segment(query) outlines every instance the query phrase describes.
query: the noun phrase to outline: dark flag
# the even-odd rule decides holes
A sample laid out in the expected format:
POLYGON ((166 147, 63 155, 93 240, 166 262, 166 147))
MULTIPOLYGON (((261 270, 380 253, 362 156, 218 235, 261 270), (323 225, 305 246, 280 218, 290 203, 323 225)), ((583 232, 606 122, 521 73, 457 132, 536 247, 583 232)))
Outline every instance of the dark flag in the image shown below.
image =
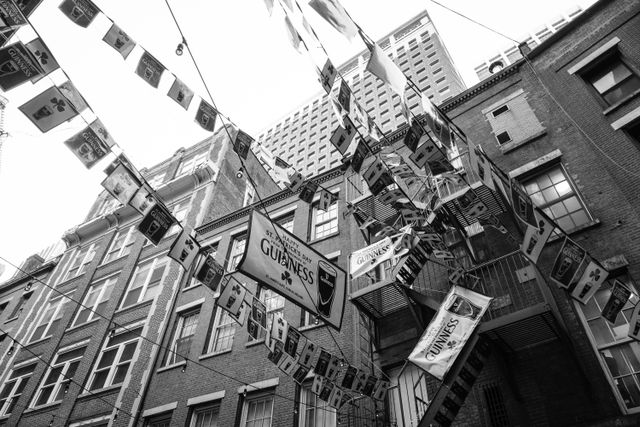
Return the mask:
POLYGON ((57 87, 60 91, 69 102, 76 112, 80 113, 89 107, 86 102, 82 96, 72 83, 72 82, 68 80, 57 87))
POLYGON ((34 83, 38 81, 43 77, 55 70, 59 68, 59 65, 45 44, 40 38, 37 38, 26 44, 26 47, 36 59, 40 67, 44 72, 35 76, 30 80, 34 83))
POLYGON ((209 132, 213 132, 217 115, 217 111, 210 105, 205 101, 201 100, 200 104, 196 113, 195 120, 202 128, 209 132))
POLYGON ((320 352, 319 358, 314 367, 314 373, 321 376, 325 376, 328 368, 331 357, 332 357, 330 353, 322 349, 320 352))
POLYGON ((0 0, 0 22, 4 22, 4 27, 8 27, 10 28, 23 26, 27 24, 27 21, 21 10, 14 0, 0 0))
POLYGON ((340 80, 340 86, 338 96, 338 101, 346 113, 349 114, 351 110, 350 106, 351 98, 351 92, 349 87, 345 80, 340 80))
POLYGON ((372 397, 376 400, 380 401, 384 401, 385 398, 390 384, 389 382, 385 380, 379 379, 377 384, 374 389, 372 397))
POLYGON ((415 153, 410 156, 410 158, 419 169, 427 166, 433 175, 438 175, 442 173, 453 171, 454 169, 443 152, 429 136, 425 135, 422 139, 424 142, 416 149, 415 153))
POLYGON ((362 393, 363 394, 370 397, 372 394, 378 380, 375 376, 371 375, 369 375, 363 388, 362 393))
POLYGON ((100 11, 98 7, 94 3, 89 0, 65 0, 60 4, 59 8, 67 17, 78 25, 84 28, 88 27, 100 11))
POLYGON ((327 212, 333 203, 335 199, 335 197, 333 194, 326 190, 322 189, 320 193, 320 196, 318 204, 318 209, 327 212))
POLYGON ((211 254, 202 257, 199 267, 195 275, 196 279, 213 291, 217 291, 218 286, 224 275, 224 269, 214 258, 211 254))
POLYGON ((154 88, 158 88, 159 83, 162 75, 166 68, 156 59, 149 53, 145 51, 142 55, 139 61, 135 72, 138 75, 154 88))
POLYGON ((266 307, 262 301, 255 297, 253 297, 253 300, 251 314, 250 316, 252 320, 254 320, 257 324, 266 329, 267 325, 267 320, 266 307))
POLYGON ((28 49, 20 42, 18 42, 0 49, 0 86, 5 92, 19 85, 36 77, 42 73, 41 69, 36 58, 34 58, 28 49))
POLYGON ((376 159, 363 175, 363 177, 366 181, 372 194, 375 196, 379 194, 382 190, 393 182, 393 180, 386 167, 380 159, 376 159))
POLYGON ((138 226, 138 230, 152 243, 157 246, 158 244, 166 234, 173 224, 175 223, 175 219, 167 209, 159 203, 157 203, 151 208, 149 212, 142 220, 138 226))
POLYGON ((360 173, 361 168, 368 151, 366 143, 364 140, 360 139, 358 142, 358 144, 351 160, 351 166, 354 172, 360 173))
POLYGON ((349 116, 344 116, 344 127, 338 125, 330 138, 330 142, 334 145, 339 152, 344 155, 347 151, 356 133, 355 127, 349 116))
POLYGON ((613 288, 612 288, 610 297, 602 311, 602 317, 612 324, 616 324, 616 318, 631 296, 631 292, 622 282, 615 280, 613 288))
POLYGON ((173 83, 167 94, 167 96, 172 99, 187 111, 190 104, 194 94, 194 92, 189 88, 180 80, 176 78, 173 83))
POLYGON ((328 58, 320 74, 320 81, 327 94, 331 92, 337 73, 337 71, 329 59, 328 58))
POLYGON ((43 92, 21 106, 19 108, 32 122, 41 132, 46 132, 73 118, 78 114, 71 106, 69 102, 57 87, 50 87, 43 92))
POLYGON ((323 383, 323 385, 318 397, 322 400, 326 402, 328 402, 331 395, 335 386, 331 381, 325 380, 323 383))
POLYGON ((342 379, 341 386, 343 388, 349 390, 352 388, 355 379, 358 372, 358 369, 353 366, 349 365, 342 379))
POLYGON ((82 130, 82 131, 65 141, 64 143, 82 162, 88 170, 92 167, 105 156, 110 150, 89 126, 82 130))
POLYGON ((200 250, 200 246, 196 240, 192 235, 192 230, 187 229, 183 229, 173 243, 169 251, 168 256, 176 261, 188 272, 195 261, 200 250))
POLYGON ((110 194, 124 205, 127 205, 137 191, 141 186, 137 179, 130 169, 117 159, 105 171, 108 175, 106 179, 102 182, 102 185, 110 194))
POLYGON ((292 327, 289 327, 284 347, 284 351, 296 360, 297 349, 301 338, 301 333, 296 329, 292 327))
POLYGON ((408 130, 404 138, 404 144, 413 152, 415 152, 420 139, 423 135, 424 131, 419 122, 416 119, 408 130))
POLYGON ((106 34, 104 35, 103 40, 106 43, 121 54, 125 60, 134 48, 136 44, 126 33, 115 24, 112 25, 106 34))
POLYGON ((250 149, 251 145, 254 141, 253 138, 243 131, 242 130, 238 130, 233 146, 234 151, 238 154, 238 156, 245 160, 247 159, 250 149))
POLYGON ((307 203, 311 203, 318 187, 318 184, 312 181, 308 181, 302 188, 302 189, 299 194, 299 198, 303 201, 307 203))
POLYGON ((565 237, 564 243, 557 256, 550 275, 550 279, 557 283, 557 285, 563 288, 568 288, 574 280, 581 264, 586 256, 586 251, 567 237, 565 237))

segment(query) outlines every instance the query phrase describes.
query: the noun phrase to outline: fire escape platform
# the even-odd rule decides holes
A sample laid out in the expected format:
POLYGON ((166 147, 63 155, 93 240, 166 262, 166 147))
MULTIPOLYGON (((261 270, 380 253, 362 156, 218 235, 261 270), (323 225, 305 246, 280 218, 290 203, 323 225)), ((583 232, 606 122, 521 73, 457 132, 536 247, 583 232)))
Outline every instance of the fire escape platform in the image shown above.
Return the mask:
POLYGON ((370 285, 351 293, 349 297, 350 301, 362 311, 370 316, 373 320, 377 320, 397 311, 408 307, 409 302, 403 290, 393 277, 370 285))

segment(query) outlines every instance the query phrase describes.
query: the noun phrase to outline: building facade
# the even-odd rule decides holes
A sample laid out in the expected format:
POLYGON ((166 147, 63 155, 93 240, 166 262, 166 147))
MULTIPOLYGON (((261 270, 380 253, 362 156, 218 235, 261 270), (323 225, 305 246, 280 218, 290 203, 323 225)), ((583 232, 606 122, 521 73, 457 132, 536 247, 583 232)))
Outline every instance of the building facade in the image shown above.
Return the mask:
MULTIPOLYGON (((259 134, 257 139, 259 144, 307 176, 326 171, 341 163, 341 154, 330 144, 329 139, 338 122, 328 96, 323 92, 289 114, 283 119, 259 134)), ((379 40, 378 44, 394 61, 400 68, 434 103, 438 104, 462 91, 466 87, 426 10, 379 40)), ((369 57, 369 50, 360 53, 339 67, 338 71, 353 90, 353 95, 383 132, 393 131, 406 122, 401 111, 399 98, 382 82, 365 70, 369 57)), ((420 105, 420 99, 413 94, 408 97, 409 106, 413 109, 420 105)))

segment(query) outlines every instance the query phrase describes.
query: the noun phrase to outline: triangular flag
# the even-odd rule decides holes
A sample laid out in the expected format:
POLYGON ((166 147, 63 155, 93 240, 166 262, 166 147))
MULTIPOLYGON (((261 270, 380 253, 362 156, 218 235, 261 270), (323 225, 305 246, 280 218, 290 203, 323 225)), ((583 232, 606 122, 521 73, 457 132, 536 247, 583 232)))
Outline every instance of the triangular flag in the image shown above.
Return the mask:
POLYGON ((200 246, 192 234, 192 230, 185 228, 182 230, 174 241, 169 251, 168 256, 176 261, 188 272, 195 261, 200 250, 200 246))
POLYGON ((390 86, 392 90, 402 98, 404 98, 405 89, 407 82, 407 78, 397 65, 395 64, 377 44, 374 44, 371 49, 371 55, 366 67, 367 70, 390 86))
POLYGON ((186 110, 188 110, 189 106, 195 93, 180 80, 176 78, 173 83, 167 94, 166 95, 172 99, 186 110))
POLYGON ((158 88, 161 77, 166 68, 148 52, 144 51, 139 61, 135 71, 138 76, 139 76, 154 88, 158 88))
POLYGON ((358 33, 358 29, 356 25, 338 0, 311 0, 309 4, 312 8, 339 32, 349 39, 353 39, 358 33))
POLYGON ((89 0, 63 0, 59 7, 63 14, 78 25, 84 28, 88 27, 100 11, 100 10, 94 3, 89 0))
POLYGON ((102 40, 107 44, 120 53, 125 60, 134 48, 136 44, 125 32, 114 23, 107 32, 104 36, 102 40))
POLYGON ((586 304, 595 294, 599 289, 602 284, 607 278, 610 273, 595 261, 592 258, 581 276, 571 294, 571 296, 582 304, 586 304))

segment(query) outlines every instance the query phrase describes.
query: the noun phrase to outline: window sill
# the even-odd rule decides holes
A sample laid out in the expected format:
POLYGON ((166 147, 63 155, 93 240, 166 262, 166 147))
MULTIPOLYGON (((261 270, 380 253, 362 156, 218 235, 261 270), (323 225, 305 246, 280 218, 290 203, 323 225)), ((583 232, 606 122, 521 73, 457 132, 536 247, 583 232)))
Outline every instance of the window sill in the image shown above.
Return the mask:
POLYGON ((20 317, 18 316, 11 318, 4 321, 5 324, 9 323, 18 319, 20 317))
MULTIPOLYGON (((581 232, 601 225, 600 219, 595 219, 587 223, 582 225, 571 230, 566 235, 571 236, 581 232)), ((560 239, 564 236, 562 235, 553 236, 548 239, 547 243, 551 243, 560 239)))
POLYGON ((64 332, 67 333, 75 332, 75 331, 91 325, 94 324, 100 320, 100 316, 96 318, 91 320, 84 323, 67 328, 64 332))
POLYGON ((262 344, 266 341, 265 340, 264 338, 261 339, 247 342, 245 345, 246 348, 253 347, 257 345, 262 344))
POLYGON ((603 111, 603 115, 607 115, 615 111, 619 108, 621 107, 640 95, 640 89, 632 93, 615 104, 611 106, 610 106, 603 111))
POLYGON ((186 360, 179 362, 169 365, 160 368, 155 372, 158 373, 159 373, 171 370, 179 367, 186 366, 186 360))
POLYGON ((26 410, 22 413, 24 414, 28 414, 36 412, 43 410, 47 410, 51 408, 52 407, 60 405, 62 402, 62 400, 58 400, 60 401, 57 401, 45 404, 35 407, 24 409, 26 410))
POLYGON ((336 236, 339 235, 339 231, 337 231, 325 236, 323 236, 323 237, 308 241, 308 243, 313 244, 323 241, 336 236))
POLYGON ((55 287, 63 287, 75 281, 75 280, 84 276, 84 271, 83 273, 77 276, 73 276, 75 277, 65 279, 54 286, 55 287))
POLYGON ((117 391, 121 388, 122 384, 119 384, 110 386, 104 388, 86 392, 81 394, 77 397, 78 399, 83 398, 89 397, 93 397, 97 395, 104 394, 111 392, 117 391))
POLYGON ((328 326, 325 324, 321 323, 316 325, 311 325, 301 326, 297 329, 300 331, 308 331, 317 329, 328 326))
POLYGON ((183 288, 182 292, 186 292, 190 290, 198 288, 202 286, 203 286, 199 281, 198 283, 188 287, 183 288))
POLYGON ((200 356, 199 357, 198 359, 199 361, 222 355, 233 352, 232 351, 232 349, 227 349, 229 350, 226 350, 214 353, 204 354, 200 356))
POLYGON ((497 146, 503 154, 507 154, 539 138, 547 133, 546 129, 539 132, 521 141, 516 142, 512 141, 508 143, 497 146))
POLYGON ((28 347, 36 345, 46 341, 50 339, 51 337, 51 335, 39 339, 35 341, 29 342, 25 345, 28 347))
POLYGON ((114 315, 119 315, 126 312, 133 311, 146 305, 151 305, 151 304, 154 300, 155 299, 151 299, 149 300, 143 301, 124 308, 121 308, 116 311, 115 311, 114 315))

